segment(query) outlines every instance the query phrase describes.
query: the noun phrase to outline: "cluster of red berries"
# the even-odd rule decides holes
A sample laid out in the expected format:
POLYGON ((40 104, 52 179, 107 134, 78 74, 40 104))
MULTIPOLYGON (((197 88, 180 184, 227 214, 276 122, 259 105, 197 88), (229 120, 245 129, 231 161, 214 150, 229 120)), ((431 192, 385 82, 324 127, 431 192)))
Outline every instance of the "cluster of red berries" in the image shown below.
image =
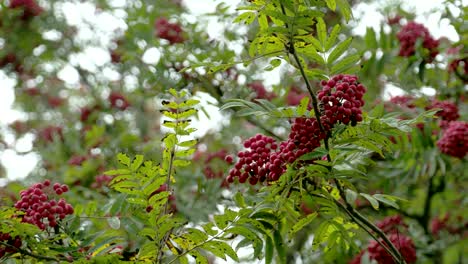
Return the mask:
POLYGON ((83 162, 87 160, 88 158, 88 156, 82 155, 73 155, 68 161, 68 165, 75 166, 81 166, 83 162))
POLYGON ((39 16, 43 11, 43 10, 38 4, 35 0, 12 0, 9 7, 13 9, 14 8, 22 8, 23 10, 22 20, 28 20, 36 16, 39 16))
MULTIPOLYGON (((391 242, 398 250, 402 256, 406 263, 410 264, 411 263, 415 263, 417 259, 415 247, 412 239, 402 234, 397 233, 393 233, 388 236, 391 242)), ((372 240, 369 244, 367 250, 369 253, 369 258, 376 261, 377 263, 388 264, 395 263, 391 255, 376 241, 372 240)))
POLYGON ((276 94, 272 92, 268 92, 262 83, 258 81, 257 81, 247 84, 248 87, 254 91, 255 95, 254 99, 262 99, 271 100, 275 98, 276 96, 276 94))
POLYGON ((305 97, 308 96, 307 93, 304 92, 299 88, 295 86, 292 86, 289 91, 287 95, 286 100, 287 105, 294 106, 295 106, 299 105, 301 100, 305 97))
POLYGON ((111 181, 113 178, 113 177, 108 175, 102 174, 95 177, 95 183, 94 181, 91 185, 91 187, 95 189, 99 189, 105 186, 108 186, 111 181))
POLYGON ((18 73, 22 73, 23 71, 23 67, 21 63, 18 59, 15 54, 11 53, 8 54, 7 54, 2 58, 0 58, 0 68, 2 68, 8 65, 10 65, 12 66, 14 71, 18 73))
POLYGON ((387 20, 388 25, 392 26, 393 25, 399 25, 402 18, 400 15, 396 15, 392 17, 389 17, 387 20))
MULTIPOLYGON (((227 151, 225 149, 221 149, 221 150, 204 155, 204 152, 197 152, 194 158, 196 160, 200 160, 204 163, 203 173, 207 179, 223 178, 225 170, 226 164, 231 165, 233 164, 233 160, 232 156, 227 155, 227 151)), ((229 184, 225 178, 221 184, 221 187, 227 187, 229 184)))
POLYGON ((430 228, 431 232, 434 237, 438 237, 440 233, 442 230, 446 230, 449 234, 457 234, 467 232, 468 228, 468 222, 464 221, 462 216, 452 217, 451 217, 449 213, 447 213, 442 217, 444 218, 436 217, 432 219, 430 228))
POLYGON ((62 127, 58 126, 48 126, 39 131, 39 135, 38 135, 40 139, 46 142, 53 142, 56 137, 62 140, 63 138, 63 134, 62 127))
POLYGON ((1 258, 7 253, 13 253, 17 251, 16 249, 21 247, 22 243, 22 241, 20 237, 19 236, 15 236, 13 239, 10 234, 0 232, 0 242, 5 243, 12 246, 5 246, 7 245, 0 244, 0 258, 1 258))
POLYGON ((123 110, 127 109, 130 105, 129 101, 125 98, 125 96, 118 92, 112 91, 114 92, 111 92, 108 98, 109 101, 112 107, 116 108, 123 111, 123 110))
POLYGON ((287 140, 277 144, 274 139, 260 134, 248 139, 243 143, 246 150, 238 153, 238 160, 234 167, 230 170, 227 180, 231 184, 235 178, 239 178, 239 182, 244 184, 248 179, 250 184, 254 185, 259 182, 267 181, 276 181, 286 171, 286 165, 295 162, 298 158, 320 146, 320 141, 326 138, 327 134, 333 127, 337 123, 356 125, 357 122, 362 121, 362 115, 361 108, 364 104, 362 97, 366 90, 364 86, 358 83, 356 76, 339 74, 328 81, 322 82, 323 89, 317 94, 320 101, 323 131, 315 118, 296 118, 291 126, 291 131, 287 140))
POLYGON ((404 96, 394 96, 390 98, 390 102, 401 107, 402 107, 411 108, 409 109, 415 108, 415 106, 414 102, 415 98, 412 96, 406 95, 402 95, 404 96))
MULTIPOLYGON (((380 264, 394 264, 395 262, 390 254, 376 241, 372 240, 368 245, 367 249, 362 251, 351 260, 348 264, 358 264, 362 263, 362 258, 364 253, 368 252, 368 256, 369 260, 373 260, 380 264)), ((388 236, 391 242, 398 250, 404 259, 407 264, 415 263, 417 259, 415 246, 411 238, 401 234, 397 233, 393 233, 388 236)))
POLYGON ((442 101, 434 100, 431 104, 431 105, 426 108, 426 110, 438 108, 439 108, 443 109, 439 111, 435 115, 439 117, 443 120, 446 121, 454 121, 458 119, 460 117, 459 112, 457 105, 449 101, 442 101))
POLYGON ((448 123, 447 127, 443 133, 442 137, 437 141, 437 145, 441 152, 448 155, 459 158, 464 158, 468 151, 468 123, 463 121, 453 121, 448 123))
POLYGON ((384 233, 389 234, 394 233, 400 231, 405 231, 400 228, 406 229, 408 226, 404 223, 403 218, 399 215, 395 215, 393 216, 389 216, 380 221, 376 223, 376 226, 384 232, 384 233))
POLYGON ((364 104, 363 96, 366 91, 366 88, 358 82, 357 77, 353 75, 344 75, 340 74, 327 81, 322 81, 320 85, 324 86, 317 96, 320 101, 320 103, 322 114, 322 123, 324 127, 328 125, 330 127, 325 129, 331 129, 335 123, 339 123, 355 125, 358 122, 362 121, 362 113, 361 108, 364 104))
POLYGON ((238 178, 240 183, 245 183, 248 179, 250 184, 254 185, 258 182, 262 182, 266 180, 269 172, 270 158, 271 153, 275 151, 278 147, 278 146, 274 139, 265 135, 257 134, 257 135, 246 140, 244 143, 245 150, 238 153, 238 160, 232 169, 230 170, 226 180, 230 183, 234 182, 234 178, 238 178))
POLYGON ((424 25, 412 21, 407 24, 401 28, 401 31, 396 35, 401 45, 400 47, 399 56, 406 57, 410 57, 416 53, 416 43, 418 39, 422 39, 422 47, 428 50, 428 53, 425 59, 427 62, 431 63, 438 53, 439 41, 434 39, 430 34, 428 30, 424 25))
POLYGON ((58 183, 54 183, 52 187, 50 180, 46 180, 42 183, 37 183, 27 189, 20 192, 21 199, 15 203, 15 208, 26 212, 21 221, 35 225, 43 230, 48 226, 53 228, 53 227, 57 226, 58 221, 65 218, 67 215, 71 215, 74 211, 73 207, 62 198, 59 200, 51 199, 51 195, 61 195, 69 190, 67 185, 58 183))
POLYGON ((172 46, 172 44, 181 43, 185 41, 185 40, 183 36, 183 31, 180 25, 175 23, 171 23, 165 18, 158 18, 155 22, 156 36, 162 39, 165 39, 169 41, 172 46))

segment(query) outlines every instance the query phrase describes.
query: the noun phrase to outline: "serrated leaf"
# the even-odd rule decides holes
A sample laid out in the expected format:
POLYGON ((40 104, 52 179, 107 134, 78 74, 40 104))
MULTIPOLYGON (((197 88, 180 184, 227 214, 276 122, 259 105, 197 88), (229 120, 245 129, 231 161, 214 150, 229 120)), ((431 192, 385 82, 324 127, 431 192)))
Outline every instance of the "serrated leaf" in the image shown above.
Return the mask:
POLYGON ((340 33, 341 29, 340 25, 338 24, 334 26, 326 42, 325 47, 325 51, 327 51, 331 49, 335 43, 339 33, 340 33))
POLYGON ((301 219, 296 222, 290 230, 289 229, 288 236, 292 239, 294 235, 303 228, 310 223, 316 218, 318 214, 315 212, 314 212, 301 219))
POLYGON ((399 205, 394 201, 397 200, 391 197, 391 196, 380 194, 374 194, 373 197, 379 201, 397 209, 399 209, 399 205))
POLYGON ((334 75, 345 72, 347 70, 357 65, 355 64, 360 60, 360 56, 358 54, 354 54, 354 55, 347 56, 337 62, 335 62, 336 64, 331 67, 330 72, 331 75, 334 75))
POLYGON ((236 205, 242 208, 245 208, 246 206, 246 204, 242 193, 241 192, 237 192, 234 196, 234 200, 236 203, 236 205))
POLYGON ((214 223, 210 222, 207 223, 203 225, 202 226, 202 227, 208 235, 213 236, 217 234, 217 231, 213 229, 214 227, 214 223))
POLYGON ((233 21, 233 23, 242 23, 242 22, 247 25, 252 23, 254 20, 256 16, 256 13, 254 12, 245 12, 237 16, 233 21))
POLYGON ((258 22, 260 27, 260 31, 262 31, 268 29, 268 20, 266 16, 267 15, 261 14, 259 14, 257 20, 258 18, 258 22))
POLYGON ((127 169, 118 169, 114 170, 110 170, 103 173, 106 175, 112 176, 119 175, 126 175, 131 173, 131 171, 127 169))
POLYGON ((379 208, 379 203, 377 199, 368 194, 364 193, 360 193, 361 197, 362 196, 369 201, 372 207, 376 210, 380 209, 379 208))
POLYGON ((109 217, 111 218, 107 218, 107 222, 112 229, 119 229, 120 227, 120 219, 117 217, 109 217))
POLYGON ((354 205, 357 198, 357 194, 358 195, 355 191, 348 189, 346 189, 345 192, 346 201, 350 204, 354 205))
POLYGON ((310 100, 308 96, 306 96, 302 98, 296 110, 296 111, 299 116, 303 116, 307 110, 308 105, 310 100))
POLYGON ((375 32, 372 27, 367 27, 365 37, 365 41, 367 48, 373 49, 374 50, 378 48, 377 40, 375 32))
POLYGON ((132 204, 136 204, 145 206, 147 205, 147 201, 145 199, 139 198, 128 198, 127 201, 128 202, 132 204))
POLYGON ((286 253, 285 246, 283 240, 283 238, 279 230, 274 230, 273 236, 273 240, 276 251, 278 255, 279 261, 279 263, 286 263, 286 253))
POLYGON ((317 17, 317 22, 316 27, 318 39, 320 42, 321 49, 323 52, 327 37, 327 32, 326 25, 324 21, 321 17, 317 17))
POLYGON ((337 0, 340 12, 342 14, 346 21, 347 22, 353 17, 352 14, 352 10, 348 1, 349 0, 337 0))
POLYGON ((196 139, 192 140, 190 140, 179 142, 177 145, 181 147, 190 147, 195 146, 198 142, 198 140, 196 139))
POLYGON ((132 171, 136 171, 141 165, 143 163, 144 157, 143 155, 136 155, 135 158, 132 163, 130 167, 130 168, 132 171))
POLYGON ((265 241, 265 264, 271 264, 273 259, 273 255, 274 249, 272 238, 271 240, 270 236, 266 236, 265 241))
POLYGON ((209 264, 208 259, 200 253, 197 251, 193 250, 188 253, 195 259, 196 264, 209 264))
POLYGON ((337 59, 346 51, 347 51, 353 39, 351 38, 353 37, 350 37, 348 38, 339 44, 332 50, 327 59, 327 63, 328 65, 332 65, 335 61, 337 59))
POLYGON ((335 11, 336 7, 336 3, 335 0, 325 0, 326 3, 329 9, 332 9, 330 10, 335 11))
POLYGON ((185 167, 190 165, 191 163, 191 161, 189 160, 180 160, 178 159, 173 161, 173 165, 176 167, 185 167))
POLYGON ((127 154, 123 153, 119 153, 118 155, 117 153, 117 159, 121 164, 129 167, 130 165, 130 159, 127 154))

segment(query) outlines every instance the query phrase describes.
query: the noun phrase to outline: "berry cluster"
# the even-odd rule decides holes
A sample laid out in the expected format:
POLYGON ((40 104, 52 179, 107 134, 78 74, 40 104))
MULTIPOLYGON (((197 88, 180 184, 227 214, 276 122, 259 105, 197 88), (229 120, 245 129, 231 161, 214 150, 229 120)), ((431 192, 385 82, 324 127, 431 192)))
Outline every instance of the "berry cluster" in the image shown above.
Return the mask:
POLYGON ((175 23, 171 23, 165 18, 160 18, 155 21, 156 36, 160 38, 165 39, 169 41, 171 45, 176 43, 180 43, 184 42, 183 32, 181 27, 180 25, 175 23))
POLYGON ((295 86, 292 86, 287 95, 286 99, 286 103, 291 106, 297 106, 303 98, 307 96, 307 94, 300 90, 301 89, 295 86))
POLYGON ((249 180, 250 184, 254 185, 259 182, 267 181, 276 181, 286 171, 286 165, 295 162, 298 158, 320 146, 320 141, 326 138, 327 134, 333 127, 337 123, 356 125, 357 122, 362 121, 362 115, 361 108, 364 104, 362 97, 366 90, 364 86, 357 81, 357 77, 350 75, 337 75, 330 80, 322 82, 323 89, 318 94, 318 98, 320 102, 322 117, 321 121, 323 129, 321 129, 318 121, 314 118, 306 118, 304 117, 296 118, 291 126, 291 131, 287 140, 278 144, 272 138, 259 134, 245 141, 243 146, 247 149, 238 153, 238 160, 234 167, 230 171, 227 180, 231 184, 235 178, 239 178, 239 182, 243 183, 249 180))
POLYGON ((460 117, 459 112, 457 105, 449 101, 440 101, 434 100, 431 104, 431 105, 426 108, 426 110, 438 108, 439 108, 443 109, 439 111, 435 115, 439 117, 443 120, 446 121, 454 121, 458 119, 460 117))
POLYGON ((22 20, 28 20, 36 16, 39 16, 43 11, 43 10, 38 4, 35 0, 12 0, 9 7, 13 9, 14 8, 22 8, 23 10, 22 20))
POLYGON ((234 167, 230 171, 227 180, 230 183, 234 182, 234 178, 239 178, 239 183, 245 183, 248 179, 250 184, 255 185, 256 183, 265 181, 268 175, 270 162, 270 156, 278 147, 273 138, 259 134, 246 140, 244 143, 245 150, 238 153, 238 160, 234 167))
POLYGON ((123 110, 127 109, 130 105, 130 104, 126 98, 121 93, 113 91, 114 92, 111 92, 108 98, 109 101, 112 107, 116 108, 123 111, 123 110))
POLYGON ((102 174, 95 177, 95 183, 94 181, 91 185, 91 187, 95 189, 99 189, 105 186, 108 186, 111 181, 113 178, 113 177, 108 175, 102 174))
POLYGON ((468 123, 461 121, 453 121, 448 124, 446 129, 443 133, 443 136, 437 141, 437 145, 441 152, 451 156, 460 158, 464 158, 468 151, 468 123))
POLYGON ((73 155, 68 161, 68 165, 75 166, 81 166, 83 162, 87 160, 88 158, 87 156, 81 155, 73 155))
POLYGON ((57 226, 57 222, 66 217, 66 215, 70 215, 74 212, 73 207, 62 198, 59 201, 49 198, 53 195, 61 195, 69 190, 67 185, 56 183, 51 186, 50 180, 46 180, 42 183, 37 183, 27 189, 20 192, 21 199, 15 203, 15 208, 16 208, 25 212, 22 221, 36 225, 43 230, 48 226, 53 228, 53 227, 57 226))
POLYGON ((352 75, 343 75, 339 74, 328 81, 322 81, 321 84, 323 86, 322 90, 318 93, 318 98, 320 101, 322 113, 322 122, 326 127, 327 123, 331 127, 337 123, 356 125, 356 123, 362 121, 362 113, 361 108, 364 104, 363 96, 366 91, 366 88, 358 82, 357 77, 352 75))
POLYGON ((393 25, 399 25, 401 20, 402 20, 402 17, 398 15, 396 15, 392 17, 389 17, 387 20, 388 25, 392 26, 393 25))
POLYGON ((406 57, 410 57, 416 53, 416 43, 418 39, 422 38, 422 47, 427 49, 428 53, 425 57, 425 61, 431 63, 438 53, 439 41, 434 39, 430 34, 427 28, 423 25, 412 21, 407 24, 401 28, 401 31, 396 35, 401 45, 400 47, 399 56, 406 57))
POLYGON ((442 217, 444 218, 436 217, 432 219, 430 228, 431 232, 434 237, 438 237, 441 231, 444 230, 448 232, 450 234, 457 234, 467 232, 468 222, 464 221, 462 216, 452 217, 451 217, 449 213, 447 213, 442 217))
POLYGON ((276 94, 272 92, 268 92, 262 83, 258 81, 257 81, 247 84, 248 87, 254 91, 255 95, 254 99, 262 99, 271 100, 275 98, 276 96, 276 94))
POLYGON ((395 216, 390 216, 385 218, 377 223, 376 224, 377 227, 387 234, 396 233, 394 232, 403 231, 399 228, 403 227, 405 230, 408 226, 404 223, 403 218, 399 215, 393 215, 395 216))
POLYGON ((7 54, 4 57, 0 58, 0 68, 2 68, 8 65, 10 65, 13 67, 14 71, 18 73, 22 73, 23 71, 23 67, 20 60, 17 58, 15 54, 11 53, 7 54))
POLYGON ((20 248, 22 244, 21 238, 19 236, 15 236, 13 239, 10 234, 0 232, 0 241, 9 245, 12 247, 1 244, 0 245, 0 258, 1 258, 7 253, 12 253, 16 252, 16 249, 14 248, 20 248))
MULTIPOLYGON (((412 239, 402 234, 397 233, 389 234, 389 238, 391 242, 398 250, 404 259, 408 264, 415 263, 417 259, 415 247, 412 239)), ((391 255, 376 241, 372 240, 369 244, 367 250, 369 253, 369 258, 376 261, 377 263, 388 264, 395 263, 391 255)))
POLYGON ((40 139, 46 142, 53 142, 56 137, 62 140, 63 140, 63 136, 62 127, 56 126, 48 126, 39 131, 39 135, 38 135, 40 139))
POLYGON ((402 95, 404 96, 394 96, 390 98, 390 102, 401 107, 402 107, 411 108, 409 109, 415 108, 415 106, 414 102, 415 98, 411 96, 407 95, 402 95))

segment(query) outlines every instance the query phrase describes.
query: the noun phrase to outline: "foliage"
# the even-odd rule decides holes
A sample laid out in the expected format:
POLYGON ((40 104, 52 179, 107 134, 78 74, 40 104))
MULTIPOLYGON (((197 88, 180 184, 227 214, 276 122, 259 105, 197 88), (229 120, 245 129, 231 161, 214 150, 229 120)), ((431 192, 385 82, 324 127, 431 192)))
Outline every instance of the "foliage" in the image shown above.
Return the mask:
POLYGON ((25 115, 1 129, 0 150, 23 154, 16 145, 32 136, 34 146, 28 151, 41 157, 37 166, 25 180, 7 180, 0 197, 0 261, 7 263, 65 262, 88 263, 212 263, 217 259, 239 263, 260 260, 271 263, 463 263, 466 252, 466 155, 467 151, 466 94, 467 73, 466 26, 461 18, 466 17, 466 8, 458 1, 445 1, 443 16, 456 30, 461 40, 435 39, 424 25, 413 22, 414 16, 396 5, 388 5, 381 11, 389 20, 357 37, 352 31, 354 1, 270 0, 243 1, 235 10, 223 2, 215 7, 216 11, 193 19, 185 4, 178 1, 126 1, 121 7, 110 1, 75 3, 59 0, 44 2, 11 0, 0 4, 0 69, 5 76, 16 81, 14 106, 25 115), (96 17, 116 17, 126 25, 105 38, 83 38, 82 32, 101 34, 91 18, 81 17, 83 23, 75 23, 66 16, 66 6, 91 8, 96 17), (109 55, 105 63, 86 64, 84 55, 93 47, 109 55), (206 29, 215 18, 222 26, 222 38, 213 37, 206 29), (270 87, 260 80, 269 72, 280 75, 280 84, 270 87), (385 95, 389 84, 400 87, 405 94, 387 99, 385 95), (65 68, 79 75, 75 83, 62 76, 65 68), (220 116, 218 127, 208 124, 216 115, 220 116), (426 96, 424 86, 435 90, 435 96, 426 96))

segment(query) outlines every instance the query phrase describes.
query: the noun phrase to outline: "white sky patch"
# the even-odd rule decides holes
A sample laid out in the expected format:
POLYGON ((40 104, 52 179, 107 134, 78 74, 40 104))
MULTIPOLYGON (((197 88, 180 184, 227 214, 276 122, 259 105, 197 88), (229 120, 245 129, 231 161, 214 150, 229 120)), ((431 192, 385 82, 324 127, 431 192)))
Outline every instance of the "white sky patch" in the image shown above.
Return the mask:
POLYGON ((145 52, 142 57, 143 62, 147 64, 155 65, 159 62, 161 57, 161 53, 158 48, 154 47, 152 47, 145 51, 145 52))
POLYGON ((420 88, 421 93, 422 93, 427 96, 431 96, 431 97, 436 95, 436 90, 434 88, 426 86, 424 86, 420 88))
POLYGON ((15 151, 8 149, 0 153, 0 160, 2 164, 6 169, 8 178, 13 179, 22 179, 26 177, 35 167, 38 161, 39 161, 39 157, 34 153, 29 153, 25 155, 17 155, 15 151))
POLYGON ((404 90, 390 83, 387 83, 384 88, 383 97, 384 100, 388 100, 391 98, 395 96, 399 96, 407 94, 406 93, 404 90))
POLYGON ((70 84, 77 84, 79 80, 79 74, 77 70, 73 67, 69 65, 66 65, 64 68, 57 73, 57 77, 65 82, 65 83, 70 84))

